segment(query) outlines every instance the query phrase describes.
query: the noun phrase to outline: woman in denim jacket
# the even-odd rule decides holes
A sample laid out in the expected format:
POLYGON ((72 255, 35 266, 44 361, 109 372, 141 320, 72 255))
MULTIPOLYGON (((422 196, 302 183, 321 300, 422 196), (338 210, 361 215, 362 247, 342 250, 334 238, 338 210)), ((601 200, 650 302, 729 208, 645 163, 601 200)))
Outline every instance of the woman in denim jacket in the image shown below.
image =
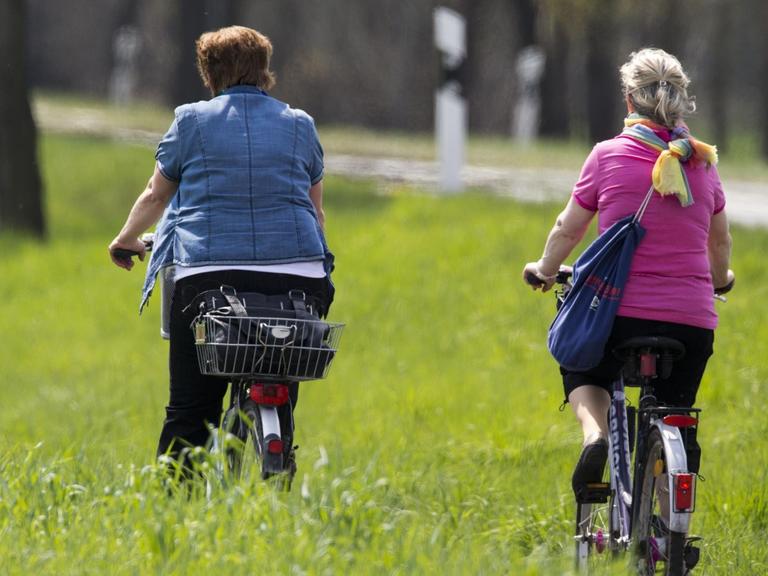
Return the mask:
MULTIPOLYGON (((213 98, 181 106, 175 110, 175 120, 157 148, 155 170, 142 194, 137 199, 121 231, 108 247, 114 264, 130 271, 134 262, 114 256, 115 249, 131 250, 144 260, 145 246, 137 236, 159 221, 154 248, 147 272, 141 303, 142 309, 152 292, 157 273, 166 266, 177 267, 170 316, 170 398, 157 452, 177 457, 185 447, 206 445, 209 435, 207 424, 218 424, 227 383, 223 379, 199 374, 193 337, 189 327, 196 310, 183 311, 200 292, 229 284, 239 290, 273 295, 301 289, 325 316, 332 299, 333 288, 329 278, 333 257, 325 243, 322 201, 323 153, 311 116, 271 97, 266 93, 275 83, 269 67, 273 47, 267 37, 252 29, 235 26, 203 34, 196 43, 198 69, 213 98)), ((290 390, 294 406, 299 388, 290 390)))

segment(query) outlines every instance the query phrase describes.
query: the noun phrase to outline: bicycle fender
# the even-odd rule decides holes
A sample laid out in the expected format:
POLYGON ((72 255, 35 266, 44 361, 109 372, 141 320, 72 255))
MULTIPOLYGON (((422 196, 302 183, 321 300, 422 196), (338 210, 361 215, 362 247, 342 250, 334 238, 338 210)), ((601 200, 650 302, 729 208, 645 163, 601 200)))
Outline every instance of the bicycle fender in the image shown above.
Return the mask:
POLYGON ((276 407, 272 406, 259 405, 259 416, 261 420, 264 446, 262 448, 264 471, 269 474, 277 474, 283 471, 283 459, 282 454, 272 454, 268 452, 267 445, 270 440, 277 439, 281 439, 281 433, 279 415, 276 407))
MULTIPOLYGON (((671 495, 674 488, 672 474, 688 472, 687 463, 687 457, 683 440, 679 428, 665 424, 660 419, 652 424, 660 431, 663 443, 667 470, 666 479, 667 484, 666 489, 667 495, 671 495)), ((670 508, 670 515, 669 528, 673 531, 687 533, 689 528, 691 512, 676 512, 670 508)))

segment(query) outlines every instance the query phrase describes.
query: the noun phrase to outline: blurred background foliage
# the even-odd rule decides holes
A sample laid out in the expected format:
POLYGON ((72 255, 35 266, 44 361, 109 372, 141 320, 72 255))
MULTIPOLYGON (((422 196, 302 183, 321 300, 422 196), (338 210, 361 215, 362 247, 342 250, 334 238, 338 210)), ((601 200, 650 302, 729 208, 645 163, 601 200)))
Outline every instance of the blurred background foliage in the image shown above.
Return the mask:
MULTIPOLYGON (((631 52, 645 46, 657 46, 679 56, 693 80, 691 91, 702 105, 690 122, 696 135, 717 145, 734 165, 766 166, 768 147, 768 3, 764 0, 688 0, 684 2, 613 0, 359 0, 279 0, 60 0, 0 0, 0 51, 5 57, 0 71, 0 120, 6 128, 0 132, 0 225, 45 235, 44 200, 36 157, 36 133, 28 92, 85 100, 161 109, 208 97, 195 69, 194 42, 201 32, 237 23, 256 28, 272 38, 275 48, 273 63, 278 79, 273 95, 311 113, 322 128, 342 127, 424 138, 434 126, 434 95, 440 74, 440 59, 433 45, 433 11, 440 3, 466 16, 468 53, 460 72, 468 105, 470 134, 494 142, 511 139, 517 104, 537 101, 539 135, 546 146, 563 143, 585 147, 616 134, 625 111, 618 81, 618 68, 631 52), (532 45, 544 52, 546 65, 539 85, 523 84, 515 70, 519 56, 532 45)), ((59 121, 73 115, 71 110, 60 115, 59 121)), ((523 160, 513 153, 508 162, 523 160)))
POLYGON ((28 70, 33 87, 106 96, 115 62, 114 37, 122 26, 136 27, 141 40, 139 75, 136 98, 173 105, 206 96, 194 71, 194 39, 203 31, 238 22, 268 34, 275 44, 274 65, 279 80, 273 95, 310 111, 318 122, 403 130, 430 131, 433 119, 433 94, 438 75, 438 58, 432 46, 432 11, 438 3, 460 10, 468 21, 468 60, 465 72, 472 132, 509 135, 513 108, 518 92, 513 64, 521 49, 534 43, 545 49, 547 64, 542 86, 542 136, 599 140, 613 135, 623 112, 616 70, 632 50, 655 45, 679 56, 694 80, 693 91, 702 103, 696 126, 725 149, 732 138, 751 137, 756 146, 768 136, 768 117, 765 113, 768 77, 768 4, 763 0, 689 0, 685 2, 612 0, 390 0, 350 2, 346 0, 104 0, 28 1, 28 70))

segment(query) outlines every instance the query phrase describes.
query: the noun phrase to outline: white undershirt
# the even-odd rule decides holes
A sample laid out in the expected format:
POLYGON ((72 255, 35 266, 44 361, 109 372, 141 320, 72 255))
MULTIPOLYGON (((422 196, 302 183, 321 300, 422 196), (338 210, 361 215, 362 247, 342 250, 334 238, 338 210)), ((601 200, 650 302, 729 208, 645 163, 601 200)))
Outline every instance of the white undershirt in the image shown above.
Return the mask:
POLYGON ((237 270, 295 275, 312 278, 322 278, 326 276, 323 261, 308 261, 270 265, 216 265, 191 267, 175 266, 174 282, 183 278, 204 273, 231 270, 237 270))

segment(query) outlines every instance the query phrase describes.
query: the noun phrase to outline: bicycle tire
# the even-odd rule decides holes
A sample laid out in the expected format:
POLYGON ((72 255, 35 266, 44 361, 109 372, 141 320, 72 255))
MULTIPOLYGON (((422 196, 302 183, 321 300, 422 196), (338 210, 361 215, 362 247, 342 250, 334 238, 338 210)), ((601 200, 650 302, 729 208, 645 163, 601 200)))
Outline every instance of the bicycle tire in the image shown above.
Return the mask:
POLYGON ((648 437, 640 478, 639 500, 635 509, 633 525, 635 548, 638 559, 639 574, 645 575, 684 576, 686 572, 684 552, 687 534, 665 530, 658 524, 654 527, 654 518, 659 518, 662 514, 659 504, 657 486, 657 479, 664 476, 665 462, 664 445, 659 429, 653 428, 648 437), (659 564, 663 564, 663 571, 659 573, 659 564))
POLYGON ((244 403, 241 408, 240 421, 240 428, 243 442, 240 465, 240 469, 237 475, 242 479, 248 479, 252 470, 258 470, 262 480, 270 477, 264 468, 264 459, 263 454, 264 442, 261 419, 258 405, 249 400, 244 403))
POLYGON ((263 478, 263 438, 261 422, 258 407, 254 402, 247 401, 239 408, 233 405, 225 414, 222 426, 227 435, 223 447, 227 469, 232 478, 243 480, 248 479, 254 469, 258 469, 263 478))

